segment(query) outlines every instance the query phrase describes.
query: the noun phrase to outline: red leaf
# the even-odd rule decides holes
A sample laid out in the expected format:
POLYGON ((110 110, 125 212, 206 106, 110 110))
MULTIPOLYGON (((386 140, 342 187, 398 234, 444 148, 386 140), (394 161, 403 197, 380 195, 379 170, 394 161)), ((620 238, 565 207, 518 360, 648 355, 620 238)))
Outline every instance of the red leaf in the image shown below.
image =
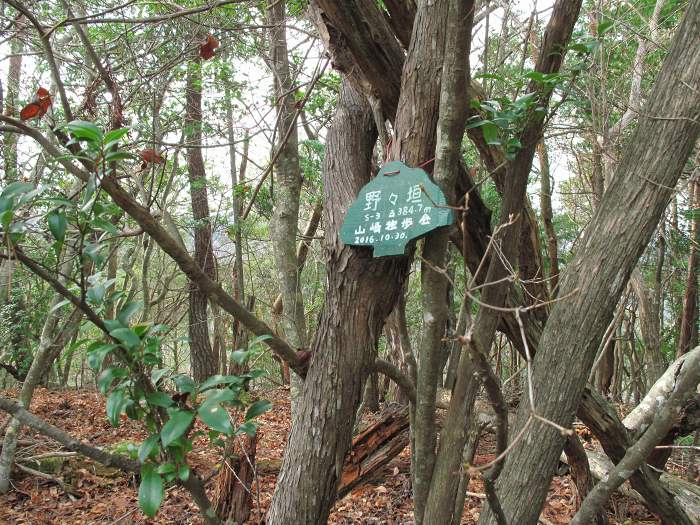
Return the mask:
POLYGON ((35 117, 40 118, 47 112, 52 103, 51 96, 48 90, 40 86, 33 101, 23 108, 20 113, 20 120, 27 120, 35 117))
POLYGON ((46 112, 42 110, 42 106, 39 103, 33 102, 24 107, 20 112, 20 119, 24 121, 36 117, 40 117, 46 112))
POLYGON ((138 154, 142 160, 146 163, 150 163, 161 164, 164 162, 164 158, 156 153, 154 149, 146 149, 139 152, 138 154))
POLYGON ((213 35, 208 35, 206 39, 200 46, 199 54, 202 59, 207 60, 213 58, 215 54, 214 50, 220 46, 219 42, 213 35))

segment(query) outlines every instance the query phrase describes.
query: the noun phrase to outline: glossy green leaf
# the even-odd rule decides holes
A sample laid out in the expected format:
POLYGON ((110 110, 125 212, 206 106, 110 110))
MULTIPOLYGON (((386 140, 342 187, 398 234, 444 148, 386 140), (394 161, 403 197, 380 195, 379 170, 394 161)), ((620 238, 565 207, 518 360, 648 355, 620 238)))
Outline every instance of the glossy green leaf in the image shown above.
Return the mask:
POLYGON ((217 431, 228 435, 232 434, 233 430, 228 413, 221 405, 215 402, 207 402, 202 404, 198 410, 198 414, 203 423, 209 427, 217 431))
POLYGON ((266 400, 258 400, 251 405, 247 411, 245 416, 246 422, 257 417, 268 411, 272 408, 272 404, 266 400))
POLYGON ((196 386, 192 378, 184 374, 179 374, 172 377, 173 382, 175 383, 178 388, 178 392, 187 392, 193 395, 196 391, 196 386))
POLYGON ((104 135, 104 139, 105 147, 109 147, 110 143, 117 141, 129 132, 129 128, 121 128, 109 131, 104 135))
POLYGON ((21 182, 12 182, 6 186, 0 195, 1 197, 9 199, 16 196, 32 191, 36 188, 33 184, 21 182))
POLYGON ((222 384, 226 385, 234 383, 240 383, 240 379, 238 376, 230 375, 226 376, 217 374, 208 378, 202 383, 200 385, 198 390, 201 392, 205 391, 215 386, 222 385, 222 384))
POLYGON ((161 407, 167 408, 171 407, 174 403, 170 396, 163 392, 154 392, 146 395, 145 397, 148 404, 161 407))
POLYGON ((64 127, 69 130, 73 137, 86 140, 94 144, 94 145, 101 144, 103 140, 103 132, 96 126, 90 122, 79 120, 74 120, 74 121, 67 123, 64 127))
POLYGON ((110 331, 110 335, 128 347, 131 348, 137 347, 140 343, 140 338, 129 328, 125 328, 123 327, 110 331))
POLYGON ((164 485, 161 477, 150 464, 144 464, 141 469, 141 482, 139 488, 139 506, 146 515, 150 517, 154 517, 162 503, 164 495, 164 485))
POLYGON ((170 371, 171 370, 167 368, 164 368, 160 369, 156 369, 152 370, 151 375, 151 380, 154 385, 157 385, 161 379, 167 375, 170 371))
POLYGON ((194 413, 186 410, 176 410, 171 415, 170 419, 166 422, 161 431, 161 441, 164 447, 166 447, 181 436, 186 432, 194 417, 194 413))
POLYGON ((102 366, 105 357, 113 350, 119 346, 115 344, 98 343, 94 343, 87 349, 87 361, 90 368, 94 370, 99 370, 102 366))
POLYGON ((106 393, 108 391, 115 379, 123 377, 126 377, 128 371, 124 368, 114 367, 110 367, 101 372, 97 379, 97 384, 99 389, 102 393, 106 393))
POLYGON ((122 307, 117 315, 117 319, 125 326, 128 326, 130 320, 133 315, 143 307, 143 301, 130 301, 122 307))
POLYGON ((123 390, 118 389, 111 392, 106 401, 106 410, 107 418, 114 427, 118 426, 120 417, 127 401, 126 397, 123 390))
POLYGON ((143 463, 149 457, 156 447, 160 437, 159 434, 152 435, 143 442, 139 448, 138 453, 138 460, 143 463))
POLYGON ((68 222, 64 214, 59 212, 52 212, 48 214, 47 219, 49 229, 55 239, 59 242, 64 242, 66 230, 67 230, 68 222))

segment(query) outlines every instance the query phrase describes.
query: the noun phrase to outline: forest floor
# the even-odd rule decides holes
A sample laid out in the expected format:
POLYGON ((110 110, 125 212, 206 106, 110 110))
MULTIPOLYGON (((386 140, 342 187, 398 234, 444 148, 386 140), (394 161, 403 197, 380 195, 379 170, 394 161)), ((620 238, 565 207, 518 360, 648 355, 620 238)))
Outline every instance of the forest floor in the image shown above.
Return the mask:
MULTIPOLYGON (((194 504, 182 489, 175 487, 167 489, 162 508, 155 519, 147 519, 137 507, 137 490, 134 480, 113 469, 105 468, 79 456, 59 458, 51 466, 51 475, 64 485, 15 470, 14 489, 6 495, 0 495, 0 524, 58 525, 201 524, 194 504)), ((147 437, 137 422, 124 419, 120 428, 113 428, 106 419, 104 397, 97 392, 37 390, 30 410, 53 424, 94 445, 122 451, 128 442, 139 443, 147 437)), ((357 488, 334 506, 329 524, 413 524, 409 476, 409 457, 407 448, 370 482, 357 488)), ((275 461, 281 459, 290 424, 288 391, 274 390, 263 395, 274 403, 274 408, 260 419, 257 461, 275 461)), ((570 477, 566 475, 554 478, 540 522, 544 525, 567 524, 574 513, 574 487, 570 477)), ((608 507, 611 524, 658 524, 639 503, 622 497, 615 497, 608 507)), ((22 432, 18 456, 27 457, 61 450, 56 443, 32 431, 22 432)), ((248 523, 259 523, 270 502, 275 482, 275 475, 261 477, 254 491, 254 511, 248 523)), ((191 457, 193 465, 202 478, 211 477, 216 467, 214 462, 217 455, 206 449, 206 441, 196 441, 191 457)), ((467 497, 462 524, 476 524, 483 501, 477 497, 467 497)), ((483 464, 493 459, 493 441, 487 436, 478 449, 476 464, 483 464)), ((473 493, 483 493, 480 480, 472 480, 468 490, 473 493)), ((18 392, 10 391, 2 394, 15 397, 18 392)), ((4 427, 5 415, 0 417, 0 428, 4 427)), ((212 489, 213 480, 207 486, 212 489)))

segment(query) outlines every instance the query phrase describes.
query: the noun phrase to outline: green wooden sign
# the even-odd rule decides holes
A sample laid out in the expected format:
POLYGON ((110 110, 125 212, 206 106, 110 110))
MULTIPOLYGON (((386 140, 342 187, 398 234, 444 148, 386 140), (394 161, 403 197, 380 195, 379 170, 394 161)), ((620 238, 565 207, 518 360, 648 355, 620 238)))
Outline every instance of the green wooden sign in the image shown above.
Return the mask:
POLYGON ((357 198, 346 214, 340 233, 341 239, 346 245, 363 246, 373 246, 373 257, 404 255, 406 246, 411 240, 420 238, 436 228, 449 225, 454 222, 454 212, 446 206, 446 198, 438 186, 431 181, 427 173, 419 168, 412 168, 400 162, 392 162, 383 166, 377 176, 362 188, 357 198))

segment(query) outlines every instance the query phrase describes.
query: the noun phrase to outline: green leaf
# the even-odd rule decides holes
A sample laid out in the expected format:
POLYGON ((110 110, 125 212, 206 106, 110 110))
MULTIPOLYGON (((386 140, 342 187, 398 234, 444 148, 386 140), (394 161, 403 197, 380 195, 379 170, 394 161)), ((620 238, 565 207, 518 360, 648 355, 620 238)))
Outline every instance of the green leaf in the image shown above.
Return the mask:
POLYGON ((12 182, 3 190, 0 196, 5 198, 10 199, 18 195, 29 192, 35 189, 35 187, 33 184, 20 182, 12 182))
POLYGON ((249 421, 239 426, 235 432, 235 435, 239 435, 245 433, 251 437, 255 435, 257 429, 257 425, 251 421, 249 421))
POLYGON ((138 460, 143 464, 151 454, 157 445, 158 441, 160 437, 159 434, 154 434, 148 438, 143 442, 139 448, 138 453, 138 460))
POLYGON ((125 326, 129 326, 129 322, 134 313, 140 310, 143 306, 143 301, 130 301, 122 307, 117 315, 117 319, 125 326))
POLYGON ((613 20, 609 19, 604 19, 598 24, 597 31, 598 36, 602 36, 612 28, 614 24, 613 20))
POLYGON ((115 330, 119 328, 123 328, 123 325, 117 320, 109 319, 105 319, 104 322, 105 326, 109 332, 110 331, 115 330))
POLYGON ((92 344, 87 350, 87 361, 90 368, 94 370, 99 370, 102 366, 103 361, 107 354, 119 346, 115 344, 109 344, 97 342, 92 344))
POLYGON ((164 495, 164 489, 163 482, 161 477, 150 464, 144 464, 141 469, 141 482, 139 488, 139 505, 143 512, 151 518, 155 516, 162 503, 164 495))
POLYGON ((103 132, 96 126, 90 122, 79 120, 75 120, 63 126, 70 131, 73 137, 86 140, 94 145, 101 145, 103 141, 103 132))
POLYGON ((8 228, 9 226, 12 222, 14 215, 14 211, 11 209, 1 212, 0 213, 0 223, 4 228, 8 228))
POLYGON ((107 153, 104 158, 106 162, 117 162, 123 160, 128 160, 136 158, 133 154, 127 152, 121 151, 117 151, 115 152, 111 152, 107 153))
POLYGON ((198 414, 203 423, 215 430, 228 435, 232 434, 233 430, 228 413, 222 406, 215 402, 205 402, 198 410, 198 414))
POLYGON ((241 366, 248 360, 249 356, 249 351, 240 349, 231 353, 231 360, 238 365, 241 366))
POLYGON ((157 471, 160 474, 166 474, 176 472, 176 466, 172 463, 166 463, 158 466, 157 471))
POLYGON ((221 384, 225 384, 240 383, 240 377, 233 375, 223 376, 225 375, 214 375, 205 380, 199 387, 199 392, 205 391, 213 387, 221 384))
POLYGON ((186 432, 194 417, 194 412, 183 410, 176 410, 171 415, 170 419, 166 422, 161 431, 161 441, 164 447, 166 447, 181 436, 186 432))
POLYGON ((252 404, 249 408, 246 413, 245 420, 248 421, 254 418, 259 416, 268 411, 272 408, 272 404, 266 400, 258 400, 252 404))
POLYGON ((93 304, 97 305, 101 304, 104 298, 106 291, 104 284, 100 283, 96 283, 87 290, 87 299, 93 304))
POLYGON ((178 472, 178 477, 184 482, 186 482, 189 477, 190 473, 190 469, 188 465, 186 464, 182 464, 179 469, 178 472))
POLYGON ((207 392, 207 396, 204 402, 211 403, 221 403, 231 401, 237 398, 237 396, 230 388, 223 389, 211 390, 207 392))
POLYGON ((109 233, 116 236, 119 232, 115 225, 109 221, 100 217, 96 217, 90 221, 91 226, 96 230, 101 230, 109 233))
POLYGON ((153 392, 145 396, 147 402, 151 405, 167 408, 174 404, 170 396, 163 392, 153 392))
POLYGON ((484 138, 487 144, 493 145, 497 145, 501 143, 500 139, 498 138, 499 132, 499 127, 494 123, 490 121, 486 121, 482 127, 484 138))
POLYGON ((59 212, 52 212, 47 215, 47 220, 49 228, 54 238, 59 242, 64 242, 66 230, 67 230, 68 222, 64 214, 59 212))
POLYGON ((114 130, 108 132, 104 135, 104 139, 105 147, 108 148, 110 143, 114 141, 118 141, 120 139, 129 132, 129 128, 122 128, 114 130))
POLYGON ((156 369, 152 370, 151 375, 151 380, 154 385, 157 385, 160 380, 171 371, 167 368, 163 368, 161 369, 156 369))
POLYGON ((124 394, 123 390, 118 389, 111 392, 106 401, 106 413, 109 421, 115 428, 119 423, 120 416, 127 401, 128 401, 124 394))
POLYGON ((97 379, 98 388, 102 393, 106 393, 111 386, 114 380, 122 377, 126 377, 128 371, 124 368, 114 367, 109 367, 100 374, 97 379))
POLYGON ((83 249, 83 253, 89 257, 95 264, 97 267, 101 266, 104 261, 104 258, 100 252, 102 246, 98 243, 87 243, 83 249))
POLYGON ((172 377, 172 379, 178 388, 178 392, 188 392, 191 394, 195 394, 196 390, 196 386, 192 378, 184 374, 180 374, 172 377))
POLYGON ((110 331, 110 335, 122 343, 129 348, 133 348, 137 347, 141 343, 140 338, 129 328, 117 328, 117 329, 110 331))

